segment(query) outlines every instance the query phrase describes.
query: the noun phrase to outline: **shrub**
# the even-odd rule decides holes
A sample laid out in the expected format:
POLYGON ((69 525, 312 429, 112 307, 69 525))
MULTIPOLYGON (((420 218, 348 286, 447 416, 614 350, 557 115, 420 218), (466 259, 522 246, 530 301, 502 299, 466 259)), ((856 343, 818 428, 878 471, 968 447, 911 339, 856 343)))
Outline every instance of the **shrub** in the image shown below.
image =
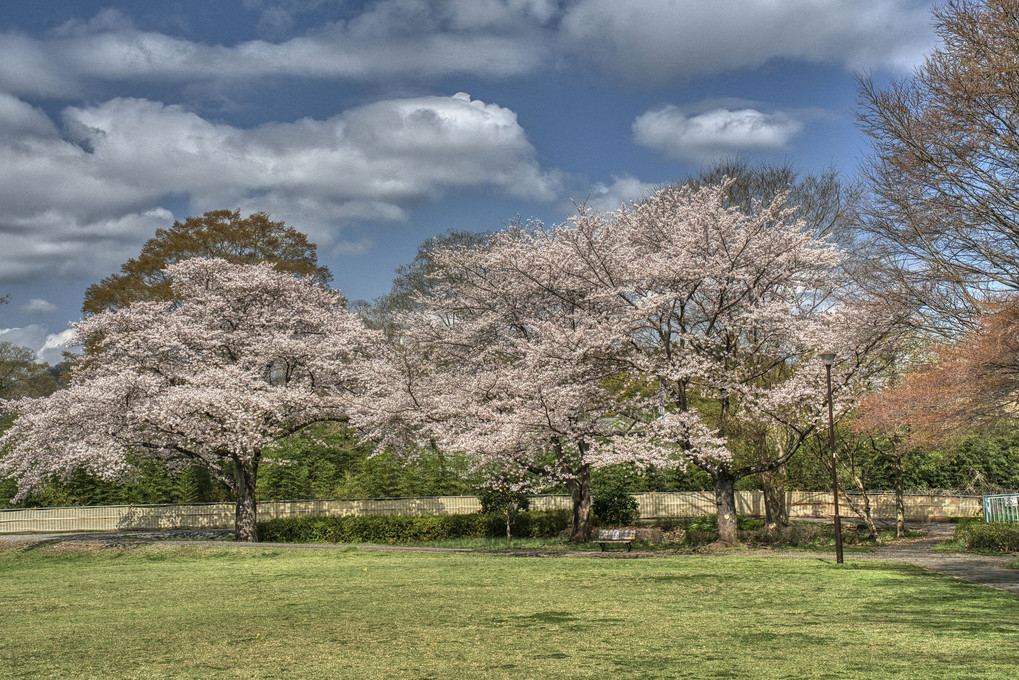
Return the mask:
MULTIPOLYGON (((261 541, 291 543, 378 543, 395 544, 468 538, 491 538, 505 536, 505 517, 496 513, 477 513, 464 515, 432 516, 403 516, 381 515, 347 516, 309 516, 273 519, 258 523, 258 534, 261 541)), ((518 537, 539 538, 555 537, 570 524, 571 516, 568 511, 521 512, 514 517, 513 534, 518 537)))
POLYGON ((598 524, 605 525, 626 526, 635 523, 640 515, 637 501, 621 483, 612 483, 607 485, 593 497, 592 508, 598 524))
POLYGON ((956 526, 953 538, 962 541, 968 550, 995 552, 1019 552, 1019 522, 986 523, 978 522, 967 522, 956 526))

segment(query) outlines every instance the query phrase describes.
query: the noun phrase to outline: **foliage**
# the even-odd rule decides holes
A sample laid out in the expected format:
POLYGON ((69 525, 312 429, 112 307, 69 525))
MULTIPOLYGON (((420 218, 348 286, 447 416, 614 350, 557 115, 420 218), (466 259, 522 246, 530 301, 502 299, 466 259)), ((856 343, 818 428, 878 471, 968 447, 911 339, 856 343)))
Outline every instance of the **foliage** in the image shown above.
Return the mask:
POLYGON ((887 351, 892 316, 883 309, 839 299, 835 293, 843 283, 840 252, 794 216, 781 194, 769 203, 756 202, 748 213, 730 204, 728 179, 709 186, 669 188, 613 214, 595 214, 583 208, 568 224, 547 229, 537 224, 517 224, 488 238, 483 248, 457 247, 430 253, 438 283, 418 299, 391 360, 390 391, 381 403, 365 404, 372 434, 395 448, 428 440, 478 456, 481 466, 522 469, 545 477, 550 484, 565 483, 574 497, 576 540, 586 539, 590 469, 623 461, 662 468, 693 462, 705 469, 729 502, 734 481, 781 464, 816 427, 822 371, 815 351, 824 345, 845 348, 836 369, 836 388, 843 411, 887 351), (793 432, 779 459, 740 468, 731 464, 734 435, 748 422, 775 422, 793 432))
POLYGON ((412 262, 397 267, 390 292, 370 302, 360 300, 354 303, 354 309, 370 327, 384 331, 388 337, 395 338, 404 333, 408 314, 423 308, 428 297, 442 282, 446 274, 435 256, 445 250, 461 248, 472 249, 485 247, 491 234, 454 230, 449 231, 428 239, 419 247, 412 262))
POLYGON ((1019 552, 1019 522, 998 522, 988 523, 980 521, 971 521, 958 524, 955 529, 952 539, 963 542, 967 550, 982 552, 991 552, 1012 553, 1019 552))
MULTIPOLYGON (((476 513, 462 515, 424 516, 365 515, 361 516, 309 516, 274 519, 259 523, 258 535, 261 541, 305 543, 325 542, 336 543, 376 543, 399 544, 467 538, 499 537, 505 534, 504 519, 501 513, 476 513)), ((525 538, 546 538, 555 537, 569 526, 569 513, 562 511, 519 512, 512 517, 512 531, 515 536, 525 538)))
POLYGON ((0 507, 62 507, 88 505, 112 505, 178 503, 195 503, 231 500, 229 489, 214 479, 205 467, 191 466, 172 472, 161 462, 147 458, 139 458, 133 464, 133 469, 123 479, 105 480, 79 469, 65 478, 55 475, 43 486, 33 491, 16 503, 8 501, 17 494, 16 479, 0 479, 0 507))
POLYGON ((304 234, 280 221, 273 221, 264 213, 254 213, 243 219, 238 211, 218 210, 177 222, 167 229, 158 229, 154 237, 144 244, 139 256, 124 263, 119 274, 110 275, 87 289, 82 309, 85 314, 97 314, 107 310, 123 308, 135 301, 172 301, 174 296, 171 283, 164 272, 166 266, 192 258, 219 258, 235 264, 271 263, 277 271, 290 273, 323 286, 332 280, 332 275, 326 267, 318 265, 315 244, 309 242, 304 234))
POLYGON ((278 442, 266 449, 256 489, 258 499, 363 498, 430 496, 474 494, 477 481, 470 473, 468 464, 462 454, 450 454, 428 449, 417 451, 410 457, 393 455, 361 440, 354 430, 340 423, 319 423, 278 442))
POLYGON ((69 387, 43 399, 17 401, 18 418, 0 439, 0 447, 9 449, 0 461, 0 476, 17 477, 20 497, 44 485, 53 473, 71 474, 79 468, 109 480, 125 475, 131 468, 132 456, 149 456, 173 466, 202 465, 237 496, 237 538, 252 541, 255 528, 255 488, 260 460, 266 447, 316 422, 346 418, 350 394, 361 391, 373 371, 367 367, 382 341, 345 310, 339 295, 314 284, 273 270, 270 264, 239 265, 195 258, 166 268, 178 303, 138 302, 121 309, 96 315, 74 325, 80 338, 92 344, 94 352, 73 370, 69 387))
MULTIPOLYGON (((319 423, 268 447, 261 462, 256 489, 257 500, 292 500, 322 498, 364 498, 462 495, 475 493, 478 480, 472 478, 463 455, 448 456, 426 450, 409 459, 382 452, 363 442, 348 428, 339 423, 319 423)), ((48 507, 84 505, 232 501, 229 488, 213 478, 205 467, 195 466, 173 471, 162 462, 142 457, 133 463, 135 469, 126 478, 106 480, 78 469, 67 480, 55 475, 41 488, 12 504, 7 500, 17 494, 16 479, 0 480, 0 507, 48 507)))
POLYGON ((57 389, 57 381, 53 371, 48 364, 37 362, 34 354, 30 349, 7 342, 0 342, 0 399, 17 399, 23 397, 39 397, 48 395, 57 389))
MULTIPOLYGON (((737 516, 737 525, 741 540, 748 545, 790 548, 801 548, 821 550, 833 550, 835 543, 834 527, 830 524, 797 521, 768 531, 762 518, 737 516)), ((652 524, 666 532, 683 529, 681 545, 694 548, 714 543, 718 537, 718 523, 716 515, 692 518, 657 520, 652 524)), ((849 521, 843 523, 843 543, 848 546, 874 546, 876 542, 865 525, 857 525, 849 521)), ((885 532, 882 538, 894 538, 894 532, 885 532)))
POLYGON ((630 526, 638 519, 640 515, 637 501, 631 494, 623 483, 605 484, 594 494, 592 507, 597 523, 606 526, 630 526))

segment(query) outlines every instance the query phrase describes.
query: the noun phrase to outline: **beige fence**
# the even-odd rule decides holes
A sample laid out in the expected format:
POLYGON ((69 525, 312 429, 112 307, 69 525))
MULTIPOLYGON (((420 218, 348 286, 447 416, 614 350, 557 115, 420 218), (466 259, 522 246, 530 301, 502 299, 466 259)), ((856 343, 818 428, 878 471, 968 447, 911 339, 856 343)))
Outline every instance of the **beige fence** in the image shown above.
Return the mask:
MULTIPOLYGON (((0 510, 0 533, 132 530, 182 528, 233 528, 235 506, 230 503, 174 505, 93 506, 0 510)), ((474 513, 481 509, 479 498, 472 496, 380 499, 292 501, 271 501, 259 503, 258 512, 260 519, 307 515, 439 515, 474 513)), ((716 508, 713 493, 708 492, 635 493, 642 519, 714 515, 716 508)), ((911 494, 906 497, 906 516, 908 521, 930 521, 975 515, 982 508, 979 496, 944 496, 911 494)), ((834 515, 831 493, 788 492, 787 499, 791 517, 825 517, 834 515)), ((737 491, 737 511, 742 515, 760 516, 764 514, 763 494, 758 491, 737 491)), ((880 519, 895 519, 894 498, 891 494, 871 495, 873 517, 880 519)), ((531 508, 535 510, 570 509, 569 496, 532 496, 531 508)), ((852 516, 846 497, 840 500, 841 515, 852 516)))

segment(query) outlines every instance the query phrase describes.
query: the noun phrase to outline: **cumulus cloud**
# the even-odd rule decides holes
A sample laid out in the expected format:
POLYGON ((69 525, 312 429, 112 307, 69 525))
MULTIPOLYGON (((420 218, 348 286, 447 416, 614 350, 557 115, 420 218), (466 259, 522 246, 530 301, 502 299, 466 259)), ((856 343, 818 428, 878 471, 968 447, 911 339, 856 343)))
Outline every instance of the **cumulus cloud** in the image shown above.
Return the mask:
POLYGON ((62 361, 64 352, 77 350, 78 346, 70 344, 74 338, 75 334, 73 329, 69 328, 57 333, 51 333, 47 335, 43 344, 36 352, 37 358, 41 361, 54 365, 62 361))
POLYGON ((667 158, 717 159, 722 156, 753 151, 776 151, 784 148, 804 126, 800 120, 785 112, 764 113, 754 108, 729 109, 716 107, 691 116, 681 109, 672 105, 649 111, 636 118, 632 126, 634 141, 667 158))
MULTIPOLYGON (((549 54, 528 19, 542 15, 542 0, 469 3, 437 3, 414 0, 386 0, 370 5, 366 11, 348 22, 336 21, 284 41, 253 40, 229 46, 202 43, 135 27, 126 16, 110 9, 88 22, 74 22, 42 39, 0 32, 0 90, 22 95, 79 96, 88 81, 152 81, 187 83, 288 76, 366 80, 473 75, 500 78, 531 72, 547 61, 549 54)), ((265 31, 284 32, 292 25, 293 10, 278 5, 262 7, 265 31)))
POLYGON ((637 178, 627 175, 612 178, 611 184, 599 183, 595 185, 585 203, 590 208, 596 211, 608 212, 617 210, 624 205, 627 205, 644 198, 654 192, 658 185, 642 182, 637 178))
POLYGON ((44 299, 38 298, 32 298, 26 303, 19 306, 18 310, 23 313, 33 315, 46 315, 55 313, 60 310, 56 305, 44 299))
POLYGON ((886 67, 908 70, 934 45, 935 37, 931 28, 930 3, 913 0, 783 0, 774 3, 757 0, 728 0, 724 2, 705 2, 701 0, 647 0, 637 3, 625 3, 614 0, 578 0, 568 7, 561 21, 561 34, 567 50, 634 85, 658 84, 759 66, 777 58, 842 64, 852 69, 886 67))
POLYGON ((488 187, 506 195, 540 201, 554 200, 559 189, 557 174, 543 170, 513 111, 460 93, 449 97, 434 96, 380 101, 349 110, 328 119, 265 124, 248 130, 210 121, 185 108, 141 99, 117 99, 93 106, 72 107, 64 110, 62 132, 40 111, 10 97, 0 97, 0 177, 0 230, 5 244, 0 256, 0 281, 20 281, 40 272, 81 275, 109 270, 135 252, 139 243, 174 217, 161 204, 167 196, 186 196, 195 211, 237 206, 247 211, 264 210, 306 230, 327 249, 341 225, 357 220, 393 221, 406 219, 408 210, 419 202, 437 199, 452 189, 488 187), (21 135, 3 134, 5 129, 22 129, 21 135))
POLYGON ((15 345, 27 348, 35 352, 37 360, 52 364, 59 363, 62 359, 62 353, 75 348, 67 343, 72 340, 74 333, 73 329, 68 328, 58 333, 51 333, 46 326, 38 324, 32 324, 24 327, 14 328, 0 328, 0 342, 9 342, 15 345))
POLYGON ((81 96, 93 81, 159 81, 185 84, 278 77, 338 78, 365 81, 457 76, 512 77, 571 62, 592 65, 633 85, 653 85, 759 66, 775 59, 836 63, 852 69, 886 67, 908 70, 934 45, 928 2, 917 0, 732 0, 722 3, 699 0, 648 0, 638 3, 594 0, 376 0, 347 19, 319 23, 314 29, 282 40, 294 30, 296 16, 321 8, 322 2, 267 2, 256 0, 247 4, 262 15, 259 24, 266 38, 229 45, 208 44, 136 27, 127 16, 108 9, 89 21, 70 23, 40 39, 15 33, 0 33, 0 90, 22 95, 81 96))

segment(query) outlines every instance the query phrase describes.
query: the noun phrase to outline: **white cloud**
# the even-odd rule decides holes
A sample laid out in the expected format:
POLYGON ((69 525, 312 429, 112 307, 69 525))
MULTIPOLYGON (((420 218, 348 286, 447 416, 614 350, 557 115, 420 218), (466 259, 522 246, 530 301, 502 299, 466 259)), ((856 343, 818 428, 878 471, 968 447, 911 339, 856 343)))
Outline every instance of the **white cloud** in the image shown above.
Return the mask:
POLYGON ((654 192, 658 185, 643 182, 631 176, 614 177, 611 184, 600 183, 595 185, 585 203, 590 208, 596 211, 608 212, 617 210, 625 204, 629 204, 642 199, 654 192))
POLYGON ((39 111, 9 97, 0 102, 0 223, 4 247, 0 254, 0 281, 20 281, 41 273, 86 276, 109 271, 136 252, 138 245, 158 227, 166 227, 174 217, 159 205, 168 196, 187 196, 195 212, 237 206, 247 211, 264 210, 306 231, 326 249, 342 226, 355 220, 392 221, 407 219, 408 210, 421 201, 438 199, 452 189, 489 188, 506 195, 542 201, 554 200, 559 189, 557 174, 544 171, 513 111, 459 94, 449 97, 434 96, 380 101, 349 110, 325 120, 304 119, 290 123, 269 123, 250 130, 212 122, 182 107, 138 99, 117 99, 93 106, 68 108, 63 113, 64 135, 39 111), (5 128, 25 131, 22 135, 4 134, 5 128))
POLYGON ((803 127, 803 122, 785 112, 765 113, 753 108, 734 109, 714 108, 691 116, 676 106, 667 106, 643 114, 636 118, 632 126, 634 138, 637 143, 665 157, 673 158, 716 159, 722 156, 752 151, 776 151, 784 148, 803 127))
POLYGON ((60 310, 56 305, 44 299, 38 298, 32 298, 26 303, 19 306, 19 311, 26 314, 39 315, 46 315, 55 313, 60 310))
POLYGON ((53 365, 62 361, 62 353, 66 351, 73 351, 78 346, 66 344, 74 338, 74 329, 68 328, 58 333, 51 333, 46 326, 38 324, 32 324, 24 327, 14 328, 0 328, 0 342, 8 342, 32 350, 36 355, 36 359, 53 365))
POLYGON ((356 256, 365 254, 370 249, 373 244, 372 240, 366 236, 355 241, 345 240, 339 241, 332 247, 330 252, 334 255, 349 256, 356 256))
POLYGON ((700 0, 645 0, 635 3, 612 0, 577 0, 567 8, 560 27, 567 49, 632 84, 658 84, 756 67, 778 58, 842 64, 852 69, 882 67, 906 70, 919 63, 922 54, 935 45, 929 2, 914 0, 727 0, 723 3, 700 0))
MULTIPOLYGON (((851 69, 889 67, 904 71, 919 63, 923 54, 935 44, 928 2, 921 0, 726 0, 644 0, 640 3, 599 0, 377 0, 347 21, 332 21, 283 41, 253 40, 232 45, 207 44, 138 28, 125 15, 107 9, 88 21, 71 23, 41 39, 14 33, 0 34, 0 90, 22 95, 81 96, 93 81, 159 81, 185 84, 281 77, 339 78, 363 81, 396 80, 472 75, 489 78, 513 77, 564 64, 564 57, 599 68, 632 85, 660 84, 758 66, 779 59, 841 64, 851 69)), ((276 39, 294 31, 294 17, 322 6, 319 2, 249 2, 260 13, 263 34, 276 39)))
POLYGON ((48 334, 42 346, 37 352, 37 358, 41 361, 54 365, 61 362, 63 353, 69 351, 74 351, 78 346, 68 344, 73 340, 75 333, 73 329, 69 328, 56 334, 48 334))
MULTIPOLYGON (((280 42, 253 40, 230 46, 207 44, 136 28, 124 15, 108 10, 89 22, 75 22, 41 40, 12 33, 0 33, 0 90, 23 95, 61 96, 80 95, 87 81, 157 80, 180 83, 291 76, 368 80, 473 75, 499 78, 530 72, 546 62, 550 55, 526 18, 541 15, 540 10, 528 11, 529 5, 542 6, 544 2, 488 2, 478 7, 506 5, 502 21, 494 11, 470 10, 470 3, 432 3, 411 0, 378 2, 350 22, 330 22, 312 32, 280 42)), ((267 31, 285 31, 290 24, 292 11, 266 8, 267 31)))

